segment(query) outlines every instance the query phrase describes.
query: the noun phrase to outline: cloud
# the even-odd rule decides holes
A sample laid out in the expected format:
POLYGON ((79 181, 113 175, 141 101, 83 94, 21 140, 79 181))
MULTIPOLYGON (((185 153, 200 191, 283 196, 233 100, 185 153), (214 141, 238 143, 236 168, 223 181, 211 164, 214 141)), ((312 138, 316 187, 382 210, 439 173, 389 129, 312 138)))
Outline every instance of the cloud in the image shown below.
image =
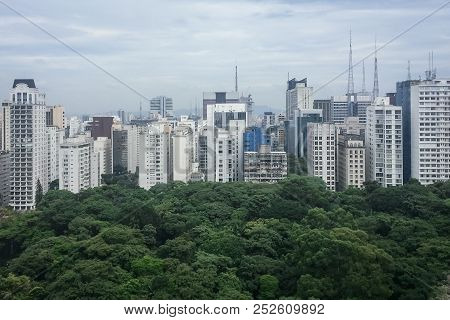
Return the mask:
MULTIPOLYGON (((282 109, 284 102, 284 87, 288 71, 295 77, 306 77, 317 88, 347 68, 349 27, 353 30, 354 62, 373 51, 375 33, 381 44, 408 27, 440 4, 434 0, 426 2, 412 1, 325 1, 201 0, 145 1, 128 0, 126 7, 107 0, 67 2, 43 0, 38 3, 18 0, 13 3, 20 11, 31 15, 32 19, 85 55, 149 96, 165 94, 174 97, 175 108, 185 109, 206 90, 229 90, 233 88, 233 65, 238 62, 240 71, 240 87, 251 91, 256 103, 282 109)), ((69 113, 112 110, 129 105, 131 110, 138 105, 139 98, 117 85, 115 90, 107 90, 114 81, 23 20, 0 8, 0 92, 5 97, 11 81, 17 76, 34 76, 51 97, 66 105, 69 113), (90 97, 82 100, 78 90, 90 97), (64 86, 76 86, 77 90, 68 90, 64 86)), ((447 8, 380 52, 380 83, 382 91, 393 91, 396 81, 406 77, 406 60, 412 60, 415 74, 424 68, 428 51, 434 49, 437 65, 442 68, 439 74, 449 74, 450 32, 447 27, 450 14, 447 8)), ((340 79, 319 92, 318 98, 345 93, 345 79, 340 79)), ((367 84, 371 83, 372 61, 366 61, 367 84)), ((355 70, 356 88, 361 80, 361 71, 358 66, 355 70)))

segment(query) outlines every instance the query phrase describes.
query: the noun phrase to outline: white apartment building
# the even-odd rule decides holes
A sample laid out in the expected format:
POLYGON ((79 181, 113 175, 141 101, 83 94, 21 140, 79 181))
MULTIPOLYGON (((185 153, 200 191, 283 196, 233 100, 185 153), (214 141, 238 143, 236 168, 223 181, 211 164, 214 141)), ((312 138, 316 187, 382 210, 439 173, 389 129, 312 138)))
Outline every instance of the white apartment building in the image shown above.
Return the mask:
POLYGON ((193 132, 190 126, 180 126, 176 127, 172 136, 172 146, 173 168, 173 181, 180 181, 186 183, 190 181, 193 170, 194 151, 194 147, 193 132))
POLYGON ((288 87, 286 93, 286 116, 287 120, 292 120, 294 117, 294 111, 298 109, 303 110, 307 109, 308 110, 313 109, 314 102, 313 95, 313 87, 308 87, 306 78, 298 82, 295 78, 288 81, 288 87))
POLYGON ((367 181, 375 181, 379 183, 384 187, 403 185, 403 172, 402 109, 401 107, 389 105, 389 98, 377 98, 372 106, 367 108, 366 139, 366 173, 367 181))
POLYGON ((446 79, 436 80, 423 81, 416 85, 411 86, 411 174, 412 178, 418 179, 420 183, 426 185, 441 181, 445 181, 450 179, 450 80, 446 79))
POLYGON ((139 169, 139 186, 147 190, 159 183, 168 183, 171 179, 171 140, 170 142, 171 129, 169 126, 163 127, 157 126, 159 127, 150 126, 144 131, 139 133, 139 159, 138 163, 139 169))
POLYGON ((214 174, 215 176, 213 181, 220 182, 229 182, 238 181, 238 177, 239 173, 237 169, 238 165, 238 154, 239 152, 237 140, 235 136, 231 134, 228 130, 219 128, 217 131, 215 142, 215 149, 216 153, 215 160, 215 170, 214 174))
MULTIPOLYGON (((248 124, 248 114, 247 110, 248 104, 242 103, 228 103, 226 104, 215 104, 207 105, 207 117, 205 135, 206 133, 206 159, 199 162, 206 161, 207 169, 207 181, 237 181, 243 179, 243 161, 244 157, 243 152, 243 135, 248 124), (218 166, 221 162, 217 158, 224 156, 217 151, 219 146, 218 139, 225 143, 225 140, 233 140, 234 147, 236 160, 231 162, 235 167, 225 175, 221 174, 218 166)), ((228 162, 229 159, 222 159, 228 162)))
POLYGON ((76 137, 67 139, 61 144, 59 154, 59 186, 60 190, 67 190, 73 193, 78 193, 83 190, 99 186, 99 181, 98 162, 97 155, 94 151, 94 141, 92 138, 81 135, 76 137))
POLYGON ((148 130, 148 126, 126 125, 122 128, 127 131, 127 167, 128 171, 132 173, 136 173, 139 166, 139 162, 140 156, 142 149, 140 146, 140 133, 144 133, 148 130))
POLYGON ((283 152, 271 151, 270 145, 261 145, 259 151, 260 152, 244 152, 244 181, 248 182, 263 183, 275 183, 283 179, 287 176, 288 169, 287 160, 287 153, 283 152))
POLYGON ((11 103, 10 112, 10 123, 11 177, 10 190, 11 188, 10 206, 15 210, 21 211, 34 209, 36 202, 36 193, 39 183, 44 194, 48 191, 48 160, 46 126, 46 117, 45 94, 39 92, 35 85, 34 80, 28 79, 14 80, 13 87, 10 92, 10 99, 11 103))
POLYGON ((71 117, 69 121, 69 137, 75 137, 82 132, 82 124, 79 118, 75 117, 71 117))
POLYGON ((64 130, 61 130, 54 126, 47 126, 46 131, 48 147, 47 151, 48 153, 48 182, 49 184, 55 180, 59 180, 59 156, 60 146, 64 141, 64 134, 65 134, 64 130))
POLYGON ((112 161, 112 142, 110 138, 104 137, 98 137, 94 142, 94 151, 96 154, 98 161, 98 185, 102 185, 102 175, 107 174, 112 174, 113 170, 112 161))
POLYGON ((320 177, 325 182, 328 189, 335 191, 336 189, 336 125, 329 123, 308 123, 307 132, 307 160, 308 174, 311 176, 320 177))

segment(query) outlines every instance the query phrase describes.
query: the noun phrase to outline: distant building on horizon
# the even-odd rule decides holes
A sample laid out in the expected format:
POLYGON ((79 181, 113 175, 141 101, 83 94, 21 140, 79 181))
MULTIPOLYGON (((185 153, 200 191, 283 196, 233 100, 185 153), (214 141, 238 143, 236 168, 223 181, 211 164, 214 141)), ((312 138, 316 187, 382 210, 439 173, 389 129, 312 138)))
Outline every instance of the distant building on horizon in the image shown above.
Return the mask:
POLYGON ((174 116, 173 111, 173 99, 165 96, 157 96, 159 97, 152 98, 150 101, 150 108, 151 118, 157 118, 156 114, 163 118, 166 118, 174 116))

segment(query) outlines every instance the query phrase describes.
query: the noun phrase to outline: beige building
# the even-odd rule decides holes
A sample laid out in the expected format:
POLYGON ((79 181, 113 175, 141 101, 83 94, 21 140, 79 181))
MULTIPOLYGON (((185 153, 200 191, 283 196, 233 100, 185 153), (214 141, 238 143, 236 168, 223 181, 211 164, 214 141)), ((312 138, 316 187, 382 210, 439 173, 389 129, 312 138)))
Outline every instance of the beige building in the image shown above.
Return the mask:
POLYGON ((365 180, 365 143, 363 135, 343 134, 338 134, 338 145, 337 160, 338 164, 337 169, 337 182, 338 190, 342 191, 350 187, 363 188, 365 180))
POLYGON ((59 105, 55 106, 47 107, 46 116, 46 125, 49 126, 54 126, 58 128, 59 129, 65 129, 66 127, 65 116, 64 107, 59 105))

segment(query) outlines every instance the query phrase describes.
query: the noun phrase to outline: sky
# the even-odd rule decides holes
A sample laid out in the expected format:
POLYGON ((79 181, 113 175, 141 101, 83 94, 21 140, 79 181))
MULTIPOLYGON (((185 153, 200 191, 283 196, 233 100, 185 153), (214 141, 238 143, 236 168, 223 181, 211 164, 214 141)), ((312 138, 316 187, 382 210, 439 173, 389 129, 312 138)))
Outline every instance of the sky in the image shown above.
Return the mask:
MULTIPOLYGON (((352 28, 354 64, 374 51, 375 37, 380 47, 446 1, 389 0, 374 1, 214 0, 183 0, 145 1, 83 0, 71 1, 49 0, 0 0, 0 98, 6 99, 14 78, 34 78, 38 87, 47 94, 47 105, 63 104, 67 114, 101 114, 121 109, 137 113, 141 100, 144 111, 149 108, 146 101, 72 52, 1 4, 5 2, 148 98, 165 95, 173 98, 177 114, 194 112, 196 103, 201 107, 202 91, 234 91, 234 65, 239 65, 239 90, 245 94, 251 93, 257 107, 256 112, 284 110, 287 73, 298 79, 308 77, 308 84, 318 90, 314 94, 316 99, 345 94, 347 89, 347 74, 323 87, 325 83, 347 69, 349 32, 352 28)), ((411 59, 411 71, 413 78, 418 78, 428 68, 428 51, 434 51, 434 59, 439 77, 450 78, 450 4, 432 17, 378 52, 380 89, 382 93, 395 91, 395 82, 407 79, 407 61, 411 59)), ((373 56, 365 61, 367 90, 373 90, 373 56)), ((362 65, 354 67, 355 91, 362 88, 362 65)))

